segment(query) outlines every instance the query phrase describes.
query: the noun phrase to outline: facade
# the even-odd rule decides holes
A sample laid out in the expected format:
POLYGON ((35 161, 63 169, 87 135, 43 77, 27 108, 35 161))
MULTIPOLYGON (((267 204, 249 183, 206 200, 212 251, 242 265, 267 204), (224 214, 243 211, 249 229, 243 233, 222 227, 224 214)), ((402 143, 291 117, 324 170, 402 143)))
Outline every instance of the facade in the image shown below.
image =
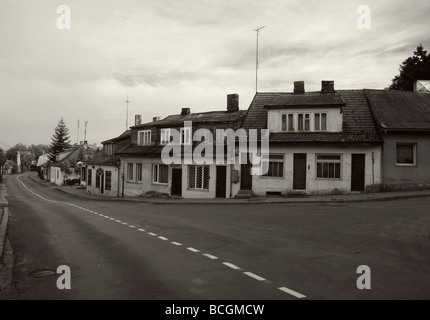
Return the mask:
POLYGON ((417 92, 401 91, 371 90, 366 90, 366 94, 383 139, 382 158, 383 169, 382 174, 382 183, 385 190, 392 190, 430 188, 430 93, 426 91, 417 92))
POLYGON ((370 190, 381 183, 381 138, 367 102, 364 90, 345 90, 335 91, 333 81, 322 81, 322 89, 318 92, 305 92, 303 82, 294 82, 294 93, 279 92, 275 93, 256 93, 242 125, 245 130, 269 128, 270 149, 268 174, 250 176, 250 164, 241 164, 240 193, 254 193, 258 195, 285 195, 297 193, 317 194, 334 193, 361 192, 370 190))
POLYGON ((48 177, 49 175, 50 182, 60 186, 63 185, 85 184, 86 179, 85 174, 86 176, 85 162, 95 154, 97 148, 93 145, 89 145, 85 140, 82 144, 73 146, 69 149, 59 153, 56 156, 56 161, 49 164, 48 168, 49 172, 48 177))
POLYGON ((184 159, 187 152, 195 152, 204 145, 214 147, 214 142, 209 139, 215 139, 217 129, 222 130, 230 129, 237 130, 246 112, 239 110, 238 94, 227 95, 227 110, 199 113, 191 113, 189 108, 183 108, 180 114, 171 115, 161 120, 155 117, 153 122, 137 125, 131 128, 131 145, 119 152, 121 159, 121 171, 124 177, 124 195, 129 196, 175 196, 189 198, 213 198, 217 197, 228 198, 233 196, 233 184, 238 182, 233 179, 234 165, 228 164, 224 161, 217 163, 212 157, 210 163, 199 164, 191 160, 190 164, 184 159), (177 144, 181 154, 179 155, 173 152, 172 156, 178 156, 179 162, 167 164, 162 160, 162 151, 167 144, 172 145, 173 141, 169 141, 172 130, 176 129, 179 135, 177 144), (204 134, 195 141, 193 140, 200 128, 204 130, 204 134), (191 127, 185 125, 192 122, 191 127))
POLYGON ((103 149, 86 162, 87 166, 86 181, 86 188, 88 193, 113 197, 117 197, 122 196, 122 184, 120 165, 120 159, 116 152, 118 152, 130 144, 130 131, 128 130, 118 137, 108 140, 102 142, 103 149))

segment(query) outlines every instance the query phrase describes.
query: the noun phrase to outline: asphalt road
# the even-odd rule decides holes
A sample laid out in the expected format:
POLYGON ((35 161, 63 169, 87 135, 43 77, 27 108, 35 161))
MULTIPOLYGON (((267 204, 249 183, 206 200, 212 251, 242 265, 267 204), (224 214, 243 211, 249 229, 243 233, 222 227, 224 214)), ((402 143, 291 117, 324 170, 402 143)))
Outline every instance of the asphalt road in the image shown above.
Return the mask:
POLYGON ((40 182, 34 174, 7 177, 11 216, 9 234, 15 257, 12 285, 0 293, 0 299, 276 299, 430 299, 430 198, 364 203, 253 205, 155 205, 131 202, 87 200, 73 197, 55 190, 45 182, 40 182), (71 290, 59 290, 55 284, 59 275, 40 279, 29 276, 30 272, 41 268, 56 269, 61 264, 71 268, 71 290), (371 271, 371 290, 358 290, 356 283, 359 276, 356 271, 359 265, 368 265, 371 271))

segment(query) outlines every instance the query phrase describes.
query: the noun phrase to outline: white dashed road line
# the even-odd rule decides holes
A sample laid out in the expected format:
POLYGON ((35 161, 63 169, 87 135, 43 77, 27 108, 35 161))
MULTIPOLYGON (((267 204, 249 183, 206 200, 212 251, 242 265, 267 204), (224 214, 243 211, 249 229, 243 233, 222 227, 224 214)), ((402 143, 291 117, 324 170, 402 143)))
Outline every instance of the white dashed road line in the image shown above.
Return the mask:
POLYGON ((136 229, 141 232, 145 232, 147 230, 140 228, 136 229))
POLYGON ((222 264, 226 266, 235 270, 241 270, 241 268, 231 263, 227 262, 223 262, 222 264))
POLYGON ((176 242, 171 242, 172 244, 177 246, 181 246, 183 244, 176 242))
POLYGON ((149 235, 153 236, 157 236, 157 234, 151 232, 147 234, 149 234, 149 235))
POLYGON ((162 240, 167 241, 168 239, 164 237, 160 236, 158 238, 162 240))
POLYGON ((201 252, 200 251, 192 247, 187 247, 187 250, 197 253, 197 252, 201 252))
POLYGON ((244 274, 259 281, 265 281, 266 279, 255 274, 250 272, 244 272, 244 274))
POLYGON ((306 296, 299 293, 295 291, 285 287, 282 287, 278 288, 278 289, 295 297, 300 299, 305 298, 306 298, 306 296))
POLYGON ((203 254, 203 256, 205 256, 213 260, 215 260, 219 258, 215 256, 210 254, 203 254))

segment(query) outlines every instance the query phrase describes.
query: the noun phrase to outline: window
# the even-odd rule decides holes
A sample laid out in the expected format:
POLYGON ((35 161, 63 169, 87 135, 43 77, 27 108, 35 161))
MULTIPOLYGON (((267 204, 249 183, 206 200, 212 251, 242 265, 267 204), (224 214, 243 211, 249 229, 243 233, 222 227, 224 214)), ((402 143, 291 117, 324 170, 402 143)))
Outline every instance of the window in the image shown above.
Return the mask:
POLYGON ((309 131, 310 129, 310 114, 298 114, 298 131, 309 131))
POLYGON ((283 165, 284 160, 284 156, 282 155, 270 155, 269 157, 268 168, 268 172, 263 176, 270 177, 283 177, 284 175, 284 163, 283 165))
POLYGON ((136 164, 136 177, 138 182, 141 182, 142 180, 142 164, 138 163, 140 164, 136 164))
POLYGON ((90 169, 88 169, 87 178, 87 184, 88 186, 92 186, 92 170, 90 169))
POLYGON ((191 128, 187 127, 183 128, 180 128, 180 144, 191 144, 191 128))
POLYGON ((154 164, 153 167, 153 181, 154 183, 167 184, 168 182, 168 165, 158 164, 154 164))
POLYGON ((314 118, 315 122, 314 129, 316 131, 323 131, 327 130, 327 123, 326 125, 327 119, 327 114, 325 113, 315 113, 315 117, 314 118))
POLYGON ((196 166, 192 165, 187 168, 189 168, 188 173, 188 187, 191 189, 195 189, 208 190, 209 188, 209 166, 196 166))
POLYGON ((110 192, 111 188, 112 176, 112 172, 110 171, 106 171, 105 174, 105 190, 109 190, 110 192))
POLYGON ((112 155, 113 153, 114 147, 113 149, 114 145, 112 144, 105 144, 104 147, 104 151, 106 155, 112 155))
POLYGON ((340 179, 341 177, 341 155, 318 155, 316 156, 317 160, 317 178, 328 179, 340 179))
POLYGON ((129 181, 133 181, 134 179, 134 173, 133 171, 134 167, 133 163, 128 163, 127 166, 127 180, 129 181))
POLYGON ((416 144, 412 143, 397 143, 396 148, 396 164, 399 165, 415 165, 416 163, 416 144))
POLYGON ((170 129, 161 129, 161 135, 160 144, 164 145, 170 142, 170 129))
POLYGON ((97 169, 96 171, 96 178, 95 176, 96 180, 96 188, 100 188, 100 178, 101 176, 97 174, 97 169))
POLYGON ((282 114, 282 131, 294 131, 294 121, 293 114, 282 114))
POLYGON ((142 131, 139 131, 138 134, 138 144, 142 146, 149 145, 151 145, 151 130, 146 130, 142 131))

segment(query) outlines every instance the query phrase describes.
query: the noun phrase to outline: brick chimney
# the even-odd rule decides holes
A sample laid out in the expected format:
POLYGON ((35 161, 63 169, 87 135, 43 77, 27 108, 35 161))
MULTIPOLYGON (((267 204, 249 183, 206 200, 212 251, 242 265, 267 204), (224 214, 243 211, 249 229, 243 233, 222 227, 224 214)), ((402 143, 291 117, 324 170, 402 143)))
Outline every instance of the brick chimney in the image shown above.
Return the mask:
POLYGON ((239 111, 239 95, 237 94, 228 94, 227 97, 227 111, 230 112, 235 112, 239 111))
POLYGON ((181 115, 189 115, 190 113, 190 108, 182 108, 181 113, 181 115))
POLYGON ((135 117, 135 124, 136 126, 141 124, 142 122, 142 116, 140 114, 136 114, 135 117))
POLYGON ((153 117, 153 122, 156 122, 160 120, 160 117, 153 117))
POLYGON ((305 85, 304 81, 294 81, 294 93, 304 93, 305 91, 305 85))
POLYGON ((322 82, 321 80, 321 92, 324 93, 331 93, 335 92, 334 87, 334 81, 327 81, 323 80, 322 82))

